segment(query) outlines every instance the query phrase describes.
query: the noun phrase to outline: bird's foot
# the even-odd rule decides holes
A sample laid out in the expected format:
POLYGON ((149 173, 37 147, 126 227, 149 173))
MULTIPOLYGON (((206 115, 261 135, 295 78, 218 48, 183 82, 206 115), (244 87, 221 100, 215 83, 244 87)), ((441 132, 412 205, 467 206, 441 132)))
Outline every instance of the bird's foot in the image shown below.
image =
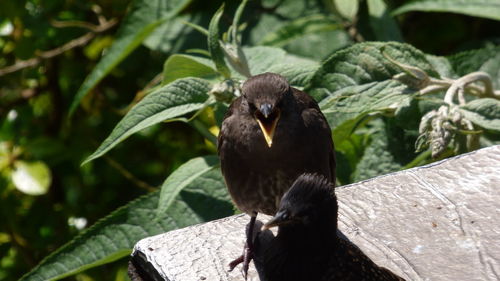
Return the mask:
POLYGON ((245 279, 246 280, 247 280, 248 272, 250 263, 253 258, 253 250, 247 245, 245 245, 243 254, 231 262, 229 264, 229 271, 232 271, 238 264, 243 263, 242 266, 242 272, 245 279))
POLYGON ((244 248, 243 254, 239 257, 232 261, 229 265, 230 268, 229 271, 232 271, 238 264, 243 263, 242 268, 242 272, 246 281, 247 279, 248 271, 250 262, 253 258, 253 238, 254 228, 256 220, 257 212, 253 212, 251 216, 251 220, 247 226, 246 233, 246 242, 244 248))
POLYGON ((244 255, 242 255, 240 256, 234 260, 229 263, 229 272, 233 271, 236 266, 244 261, 244 255))

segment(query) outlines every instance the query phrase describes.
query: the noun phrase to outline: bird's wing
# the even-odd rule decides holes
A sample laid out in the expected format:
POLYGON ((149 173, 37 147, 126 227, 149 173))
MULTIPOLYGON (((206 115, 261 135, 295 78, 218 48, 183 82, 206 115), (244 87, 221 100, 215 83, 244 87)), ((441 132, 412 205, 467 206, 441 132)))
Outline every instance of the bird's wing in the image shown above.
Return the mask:
POLYGON ((239 97, 232 102, 224 116, 220 131, 218 136, 217 145, 219 157, 221 156, 221 148, 223 143, 227 128, 227 124, 225 124, 227 119, 232 116, 239 106, 240 106, 242 97, 239 97))
POLYGON ((315 119, 319 118, 323 123, 321 127, 325 130, 325 134, 329 135, 329 140, 330 148, 329 153, 330 175, 333 182, 335 185, 336 173, 336 163, 335 150, 330 127, 326 118, 321 111, 317 102, 308 94, 304 92, 294 88, 293 89, 293 93, 298 101, 300 106, 306 111, 313 112, 308 115, 315 119))

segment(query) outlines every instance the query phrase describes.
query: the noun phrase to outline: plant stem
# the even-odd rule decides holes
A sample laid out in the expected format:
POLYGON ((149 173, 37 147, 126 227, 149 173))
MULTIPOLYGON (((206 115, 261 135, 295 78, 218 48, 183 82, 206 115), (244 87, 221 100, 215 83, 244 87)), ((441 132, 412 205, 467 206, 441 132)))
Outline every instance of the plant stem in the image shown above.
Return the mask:
POLYGON ((103 157, 108 163, 109 164, 119 172, 128 180, 135 184, 138 188, 144 189, 151 192, 156 190, 158 189, 141 180, 136 177, 119 163, 112 158, 108 156, 104 155, 103 157))

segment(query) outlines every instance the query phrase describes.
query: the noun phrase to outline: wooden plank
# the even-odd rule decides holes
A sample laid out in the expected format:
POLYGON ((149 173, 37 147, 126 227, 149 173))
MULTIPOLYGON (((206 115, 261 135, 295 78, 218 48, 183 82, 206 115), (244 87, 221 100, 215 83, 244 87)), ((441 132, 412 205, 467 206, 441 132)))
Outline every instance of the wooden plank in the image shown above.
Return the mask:
MULTIPOLYGON (((494 146, 429 165, 390 174, 361 182, 337 188, 337 195, 339 202, 339 228, 345 236, 360 248, 379 265, 387 267, 408 280, 500 280, 500 146, 494 146)), ((154 280, 187 281, 198 280, 218 280, 231 281, 244 280, 238 268, 232 272, 227 271, 229 261, 241 254, 244 238, 244 230, 249 218, 245 215, 238 215, 207 223, 193 226, 144 239, 137 243, 133 252, 134 260, 151 270, 150 277, 154 280)), ((259 280, 252 263, 249 273, 249 280, 259 280)), ((267 217, 259 215, 260 220, 267 221, 267 217)))

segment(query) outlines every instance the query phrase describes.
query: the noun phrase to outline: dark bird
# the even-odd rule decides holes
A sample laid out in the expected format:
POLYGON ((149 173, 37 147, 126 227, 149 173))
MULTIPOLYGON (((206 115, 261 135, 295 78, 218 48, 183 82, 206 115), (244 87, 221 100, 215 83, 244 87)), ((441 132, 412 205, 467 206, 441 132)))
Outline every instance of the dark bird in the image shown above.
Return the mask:
POLYGON ((238 208, 251 216, 247 238, 244 255, 230 264, 231 271, 238 263, 243 262, 243 270, 245 277, 252 254, 252 243, 250 236, 258 212, 270 215, 274 215, 284 194, 299 175, 305 172, 321 174, 333 182, 335 181, 335 168, 334 147, 329 126, 317 103, 308 94, 290 86, 285 77, 272 73, 264 73, 249 78, 242 86, 242 95, 233 101, 223 121, 218 140, 218 148, 222 172, 231 197, 238 208))
POLYGON ((333 184, 323 176, 315 174, 302 174, 293 184, 281 201, 279 209, 276 215, 264 225, 263 230, 278 226, 278 235, 272 239, 264 235, 265 241, 258 236, 255 245, 254 260, 263 281, 333 281, 337 280, 352 281, 375 281, 404 280, 387 269, 378 266, 353 244, 337 236, 337 228, 338 206, 333 184))

